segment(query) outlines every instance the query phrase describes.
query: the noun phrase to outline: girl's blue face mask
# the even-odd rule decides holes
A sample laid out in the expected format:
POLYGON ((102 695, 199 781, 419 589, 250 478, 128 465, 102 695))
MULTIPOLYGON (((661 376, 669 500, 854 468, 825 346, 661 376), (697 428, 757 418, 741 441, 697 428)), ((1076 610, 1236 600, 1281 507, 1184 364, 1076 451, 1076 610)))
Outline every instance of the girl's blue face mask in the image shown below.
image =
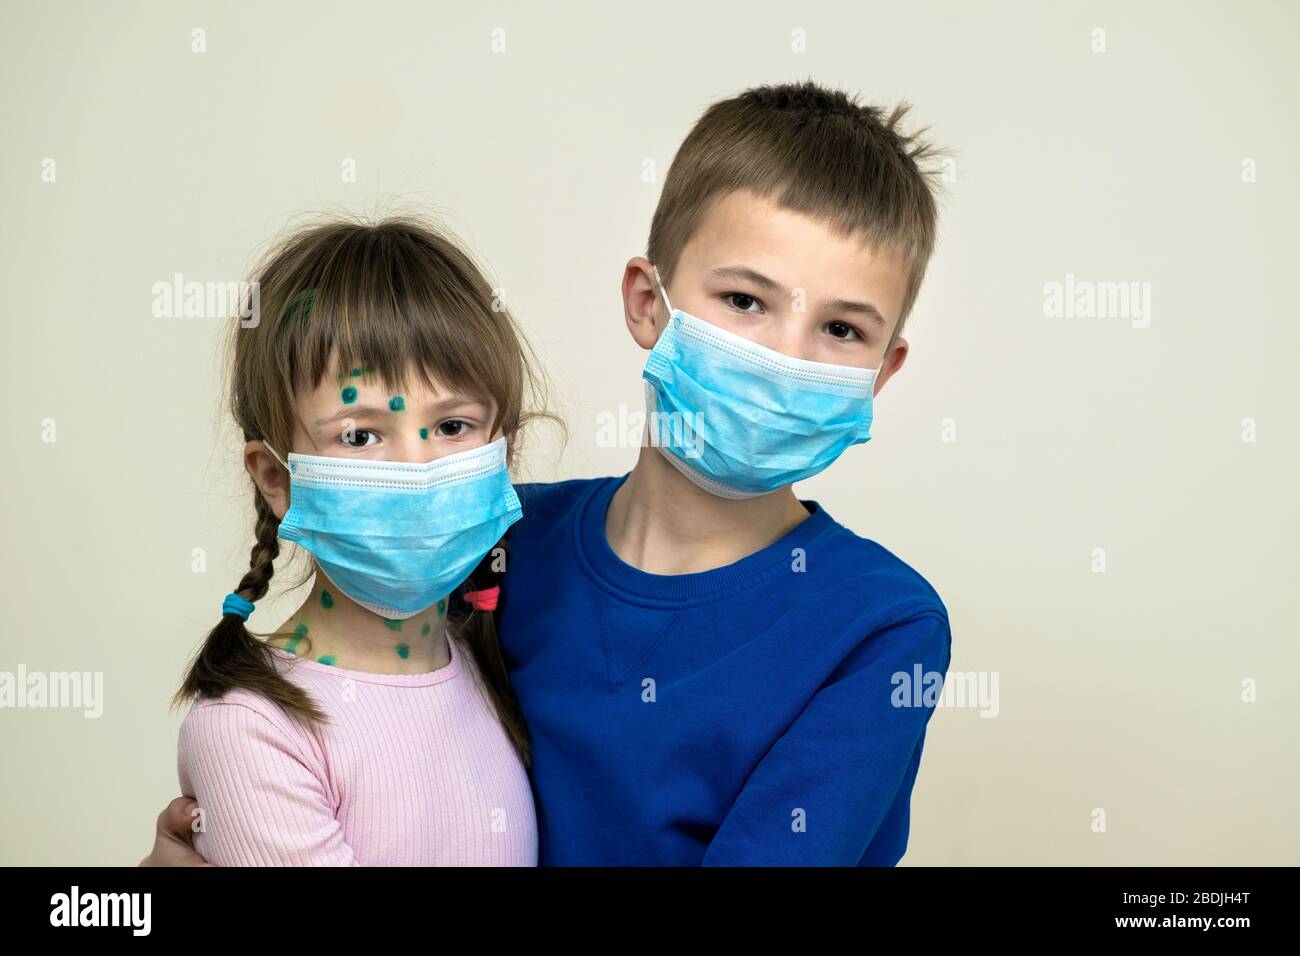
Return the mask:
POLYGON ((289 453, 287 464, 270 448, 290 473, 290 506, 279 526, 278 537, 298 544, 313 555, 322 572, 343 594, 382 617, 398 620, 409 618, 431 607, 461 584, 522 514, 520 502, 507 474, 505 437, 487 445, 424 463, 373 461, 289 453))
POLYGON ((650 440, 678 470, 700 487, 723 498, 742 499, 769 493, 825 470, 850 446, 868 441, 872 414, 872 398, 877 371, 792 358, 671 307, 656 267, 655 278, 670 316, 668 324, 652 349, 644 370, 650 440))

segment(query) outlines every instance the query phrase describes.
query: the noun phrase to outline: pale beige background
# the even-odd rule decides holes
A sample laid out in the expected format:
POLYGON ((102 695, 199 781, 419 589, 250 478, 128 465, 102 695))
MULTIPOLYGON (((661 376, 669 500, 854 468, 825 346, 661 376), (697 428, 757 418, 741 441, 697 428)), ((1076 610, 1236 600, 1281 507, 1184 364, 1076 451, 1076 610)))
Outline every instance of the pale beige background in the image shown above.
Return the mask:
MULTIPOLYGON (((1288 3, 1001 4, 848 2, 591 4, 46 3, 5 1, 0 14, 0 95, 4 368, 0 669, 102 671, 106 685, 103 717, 58 710, 0 710, 0 863, 134 864, 149 848, 154 815, 175 792, 175 716, 165 708, 186 659, 246 566, 250 515, 237 447, 218 414, 214 352, 221 321, 152 318, 152 283, 172 277, 238 280, 259 247, 304 210, 434 208, 491 267, 554 377, 554 405, 572 424, 567 446, 539 434, 526 462, 533 477, 591 476, 625 471, 635 452, 596 445, 597 414, 641 404, 641 354, 623 329, 617 285, 624 260, 642 251, 660 183, 642 181, 647 159, 661 173, 703 107, 754 83, 812 77, 888 103, 902 96, 960 158, 945 206, 941 247, 911 323, 912 358, 878 401, 875 440, 801 488, 848 525, 899 553, 932 581, 952 612, 955 670, 999 674, 1000 716, 950 708, 935 715, 914 800, 909 864, 1275 864, 1300 862, 1297 437, 1297 102, 1300 50, 1295 9, 1288 3), (1045 318, 1043 285, 1076 278, 1152 283, 1151 324, 1045 318), (206 30, 207 53, 191 53, 192 29, 206 30), (191 571, 193 549, 206 550, 207 573, 191 571), (1094 808, 1107 812, 1106 833, 1091 832, 1094 808), (56 160, 57 182, 41 182, 43 160, 56 160), (1093 548, 1105 548, 1106 573, 1092 572, 1093 548), (1258 702, 1241 702, 1246 679, 1258 682, 1258 702), (1258 181, 1242 182, 1242 160, 1255 160, 1258 181), (340 180, 346 158, 357 162, 357 182, 340 180), (1095 28, 1105 29, 1106 53, 1092 53, 1095 28), (806 52, 791 51, 793 31, 806 30, 806 52), (1258 440, 1242 441, 1243 419, 1254 419, 1258 440), (55 421, 57 441, 41 441, 44 420, 55 421)), ((274 627, 277 605, 267 601, 253 624, 274 627)))

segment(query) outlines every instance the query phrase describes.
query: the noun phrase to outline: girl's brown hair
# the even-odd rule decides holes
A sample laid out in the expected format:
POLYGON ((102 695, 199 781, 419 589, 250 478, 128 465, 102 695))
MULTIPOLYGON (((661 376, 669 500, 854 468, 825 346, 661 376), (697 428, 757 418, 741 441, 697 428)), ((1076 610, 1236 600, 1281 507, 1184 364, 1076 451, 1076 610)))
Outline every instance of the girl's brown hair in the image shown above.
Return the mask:
MULTIPOLYGON (((400 391, 412 365, 424 381, 493 402, 497 410, 489 435, 505 434, 513 454, 524 422, 543 413, 531 411, 540 389, 529 351, 514 322, 475 263, 454 241, 416 218, 392 217, 373 223, 336 219, 302 228, 272 248, 250 284, 254 316, 232 323, 225 366, 230 410, 246 441, 265 440, 282 454, 292 449, 298 416, 295 393, 315 389, 326 375, 371 374, 400 391)), ((213 628, 192 661, 173 703, 177 706, 198 697, 217 697, 236 687, 259 691, 291 714, 312 722, 328 719, 307 692, 281 675, 270 647, 252 634, 238 616, 226 613, 213 628)), ((471 653, 498 716, 525 764, 531 764, 527 728, 510 686, 497 638, 493 612, 450 614, 448 633, 471 653)), ((234 590, 254 603, 267 593, 279 550, 278 519, 255 486, 256 519, 249 568, 234 590)), ((491 586, 486 560, 463 586, 466 591, 491 586)))

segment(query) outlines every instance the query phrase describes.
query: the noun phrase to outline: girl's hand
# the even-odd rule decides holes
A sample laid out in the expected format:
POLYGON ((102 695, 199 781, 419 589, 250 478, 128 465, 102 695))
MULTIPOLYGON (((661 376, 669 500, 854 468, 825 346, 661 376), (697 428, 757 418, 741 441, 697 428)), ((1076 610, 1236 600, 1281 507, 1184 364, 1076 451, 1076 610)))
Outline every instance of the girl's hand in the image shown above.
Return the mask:
POLYGON ((157 818, 155 842, 151 853, 140 862, 138 866, 213 866, 194 850, 191 824, 198 804, 193 798, 181 796, 171 801, 157 818))

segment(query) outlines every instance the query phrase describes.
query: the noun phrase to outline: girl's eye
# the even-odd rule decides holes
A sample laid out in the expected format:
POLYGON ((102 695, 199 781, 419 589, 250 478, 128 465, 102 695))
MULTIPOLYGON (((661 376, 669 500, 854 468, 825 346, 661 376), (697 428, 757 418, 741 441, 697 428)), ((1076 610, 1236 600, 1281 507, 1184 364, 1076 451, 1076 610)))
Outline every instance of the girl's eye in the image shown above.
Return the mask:
POLYGON ((461 420, 449 420, 437 425, 437 431, 441 436, 451 438, 463 437, 472 427, 471 423, 461 420))
POLYGON ((350 435, 345 431, 341 437, 341 441, 350 448, 359 448, 368 447, 373 443, 368 440, 373 437, 377 439, 377 437, 372 431, 364 429, 357 429, 352 431, 350 435))
POLYGON ((762 310, 762 303, 756 298, 750 295, 743 293, 730 293, 723 296, 724 301, 727 301, 730 306, 738 311, 753 314, 759 314, 762 310), (757 311, 753 310, 756 305, 757 311))
POLYGON ((846 341, 860 341, 864 340, 860 332, 852 326, 842 321, 831 321, 826 327, 827 331, 834 337, 846 341))

